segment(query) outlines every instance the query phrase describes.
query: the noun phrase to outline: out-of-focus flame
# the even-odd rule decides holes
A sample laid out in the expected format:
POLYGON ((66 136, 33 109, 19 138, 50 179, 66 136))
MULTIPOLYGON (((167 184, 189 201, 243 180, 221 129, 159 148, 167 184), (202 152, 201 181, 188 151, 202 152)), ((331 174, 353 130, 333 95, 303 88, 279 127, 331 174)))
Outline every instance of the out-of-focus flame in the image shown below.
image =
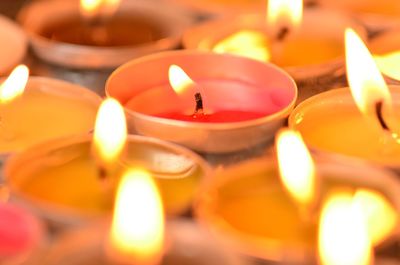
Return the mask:
POLYGON ((169 69, 169 81, 171 86, 177 95, 181 95, 187 91, 189 89, 194 87, 195 83, 186 73, 182 68, 176 65, 171 65, 169 69))
POLYGON ((303 0, 269 0, 267 10, 267 18, 268 26, 278 30, 285 28, 291 29, 295 28, 301 24, 303 13, 303 0))
POLYGON ((266 62, 270 61, 271 57, 270 52, 268 48, 268 41, 264 33, 262 32, 250 30, 241 30, 220 41, 213 47, 213 51, 217 53, 228 53, 238 55, 249 58, 261 61, 266 62))
POLYGON ((380 194, 376 192, 364 189, 362 189, 357 191, 354 197, 355 203, 359 205, 364 215, 364 220, 366 220, 367 229, 368 229, 369 236, 373 245, 377 245, 389 236, 395 228, 397 223, 397 215, 391 204, 380 194))
POLYGON ((124 148, 127 137, 127 129, 124 111, 122 107, 118 101, 111 98, 107 98, 102 102, 97 115, 94 131, 93 142, 95 155, 100 161, 106 165, 112 164, 118 159, 124 148))
POLYGON ((110 258, 118 264, 134 264, 153 265, 158 264, 163 254, 164 238, 164 215, 162 201, 155 182, 147 171, 135 169, 137 170, 130 170, 124 174, 118 188, 110 234, 109 233, 108 251, 110 258))
POLYGON ((87 18, 88 19, 92 19, 95 17, 99 16, 103 16, 107 17, 111 16, 115 13, 119 6, 121 0, 80 0, 80 11, 83 17, 87 18))
POLYGON ((394 51, 396 52, 391 52, 380 56, 376 55, 374 57, 380 71, 390 78, 400 81, 400 70, 398 66, 400 65, 400 52, 398 51, 394 51))
POLYGON ((368 115, 375 113, 375 106, 377 102, 382 102, 386 108, 391 109, 392 103, 390 92, 370 52, 361 39, 353 29, 346 29, 345 36, 346 55, 347 77, 353 97, 360 111, 368 115))
POLYGON ((358 204, 354 203, 352 193, 342 192, 334 195, 329 198, 324 205, 321 213, 319 226, 318 245, 320 260, 323 265, 367 265, 371 264, 372 256, 372 247, 362 210, 358 204))
POLYGON ((283 129, 278 133, 276 146, 281 178, 286 188, 295 200, 304 205, 308 205, 313 202, 315 195, 315 166, 311 156, 299 133, 295 131, 287 129, 283 129))
POLYGON ((23 94, 24 91, 29 77, 29 70, 27 66, 23 65, 19 65, 14 69, 10 75, 0 86, 0 103, 7 103, 13 100, 23 94))

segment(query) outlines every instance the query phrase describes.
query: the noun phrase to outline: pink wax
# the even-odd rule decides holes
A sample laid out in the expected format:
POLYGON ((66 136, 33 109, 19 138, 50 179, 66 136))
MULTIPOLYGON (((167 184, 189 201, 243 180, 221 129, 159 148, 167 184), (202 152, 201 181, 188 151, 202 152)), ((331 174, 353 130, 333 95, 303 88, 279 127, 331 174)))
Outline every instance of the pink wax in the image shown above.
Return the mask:
POLYGON ((25 254, 34 248, 38 243, 42 231, 39 224, 35 218, 22 209, 10 204, 0 203, 0 260, 4 258, 25 254))
POLYGON ((164 118, 184 121, 212 123, 237 122, 251 120, 260 118, 265 117, 269 113, 253 112, 248 111, 230 110, 225 110, 223 111, 219 111, 211 114, 193 115, 186 115, 182 113, 178 112, 174 112, 162 113, 154 116, 164 118))

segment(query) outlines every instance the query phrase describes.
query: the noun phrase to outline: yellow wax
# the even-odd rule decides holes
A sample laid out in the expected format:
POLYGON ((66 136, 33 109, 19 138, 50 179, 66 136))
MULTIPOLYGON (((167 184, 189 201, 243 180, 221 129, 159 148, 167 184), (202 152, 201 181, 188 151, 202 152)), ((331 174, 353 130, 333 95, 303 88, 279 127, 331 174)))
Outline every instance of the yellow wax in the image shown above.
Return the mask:
POLYGON ((0 105, 0 153, 19 151, 30 145, 49 139, 70 135, 89 132, 94 126, 97 109, 100 100, 88 101, 87 97, 83 99, 76 95, 72 97, 62 91, 58 93, 56 87, 50 91, 45 91, 38 89, 27 89, 22 96, 11 103, 0 105))
MULTIPOLYGON (((321 150, 343 154, 366 159, 380 163, 391 165, 400 164, 400 145, 379 127, 379 123, 375 117, 367 118, 359 112, 352 99, 348 89, 339 89, 315 96, 306 101, 298 106, 291 115, 289 125, 299 131, 308 145, 321 150)), ((385 120, 390 121, 390 125, 398 123, 400 117, 392 117, 385 120)), ((398 128, 396 125, 392 128, 398 128)))
POLYGON ((335 39, 329 39, 310 36, 303 36, 294 38, 290 38, 281 42, 273 42, 263 33, 259 31, 242 29, 243 30, 226 37, 215 44, 213 50, 220 53, 230 53, 239 55, 262 61, 269 61, 283 67, 287 67, 306 66, 325 63, 343 56, 344 52, 344 44, 335 39))
POLYGON ((68 209, 80 214, 93 215, 112 212, 114 193, 118 182, 120 173, 127 167, 142 167, 150 171, 156 178, 165 206, 167 214, 177 214, 187 209, 191 202, 198 184, 205 171, 196 164, 192 164, 188 175, 176 175, 169 173, 168 168, 187 163, 177 155, 154 145, 129 142, 126 152, 120 163, 120 169, 115 175, 104 179, 100 178, 91 153, 90 143, 88 141, 49 151, 44 154, 34 155, 28 159, 31 163, 25 163, 24 169, 18 169, 8 181, 12 187, 32 201, 49 204, 62 209, 68 209))

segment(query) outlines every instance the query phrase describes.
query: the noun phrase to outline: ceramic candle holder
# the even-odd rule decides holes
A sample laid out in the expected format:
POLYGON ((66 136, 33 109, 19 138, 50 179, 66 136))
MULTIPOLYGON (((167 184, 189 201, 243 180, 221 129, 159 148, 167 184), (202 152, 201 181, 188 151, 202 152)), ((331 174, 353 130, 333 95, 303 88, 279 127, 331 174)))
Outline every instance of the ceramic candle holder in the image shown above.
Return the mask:
POLYGON ((0 50, 0 56, 1 60, 0 63, 0 75, 4 75, 14 68, 18 63, 22 61, 25 56, 28 44, 25 34, 21 28, 13 22, 4 16, 0 16, 0 42, 2 47, 0 50))
MULTIPOLYGON (((245 255, 266 263, 273 262, 280 264, 314 264, 315 260, 317 235, 317 222, 321 203, 333 190, 340 189, 355 190, 359 188, 365 188, 379 193, 385 197, 397 211, 400 209, 399 184, 393 174, 380 168, 368 166, 362 160, 346 161, 342 159, 333 161, 325 157, 316 157, 318 177, 318 201, 308 217, 301 213, 300 208, 287 193, 278 174, 278 169, 274 158, 265 156, 216 172, 211 181, 206 182, 195 205, 195 212, 197 220, 215 237, 229 246, 234 250, 245 255)), ((392 228, 389 237, 397 233, 397 228, 392 228)))
POLYGON ((113 39, 112 43, 94 45, 85 43, 84 38, 92 33, 89 25, 87 33, 75 33, 71 31, 81 31, 85 24, 79 13, 79 0, 63 1, 42 1, 33 3, 22 10, 19 18, 24 28, 30 36, 33 48, 38 57, 48 62, 69 67, 86 68, 113 68, 131 59, 159 51, 173 49, 179 45, 182 32, 193 22, 189 16, 178 9, 159 2, 147 1, 122 1, 119 9, 110 20, 108 27, 113 28, 107 33, 109 39, 113 39), (112 26, 118 22, 120 26, 112 26), (77 39, 76 34, 82 37, 77 39), (70 30, 72 34, 68 35, 70 30))
POLYGON ((225 153, 237 151, 267 142, 273 138, 275 132, 283 123, 294 106, 297 96, 297 89, 293 80, 284 72, 275 66, 236 56, 215 54, 208 52, 183 51, 161 53, 135 60, 122 66, 111 75, 106 85, 106 94, 120 101, 126 110, 131 131, 181 144, 197 151, 207 153, 225 153), (261 117, 237 122, 206 122, 186 121, 159 117, 158 114, 191 109, 194 102, 193 98, 179 98, 173 91, 169 84, 168 77, 168 70, 171 64, 180 65, 204 92, 204 102, 206 115, 208 110, 212 116, 214 111, 234 110, 260 113, 261 117))
POLYGON ((233 34, 246 30, 250 31, 261 32, 261 36, 265 36, 265 49, 268 49, 271 55, 271 62, 276 64, 288 72, 295 80, 299 87, 299 98, 301 99, 333 87, 336 80, 344 76, 344 31, 346 27, 351 27, 357 30, 362 36, 366 35, 363 28, 356 21, 344 14, 322 9, 305 9, 304 16, 301 26, 296 31, 280 44, 271 36, 270 29, 267 29, 267 25, 265 13, 249 14, 224 18, 204 23, 190 29, 184 34, 183 43, 185 48, 190 49, 205 50, 209 51, 213 50, 225 40, 233 34))
POLYGON ((40 77, 30 77, 24 92, 20 97, 11 102, 4 104, 0 104, 0 115, 2 119, 0 138, 0 156, 5 157, 12 153, 20 151, 32 145, 51 139, 89 132, 94 128, 95 119, 98 107, 100 105, 101 99, 97 94, 83 87, 70 83, 55 79, 40 77))
MULTIPOLYGON (((301 133, 307 145, 314 149, 324 152, 347 156, 356 157, 368 160, 375 163, 389 167, 399 172, 400 145, 379 127, 379 123, 375 120, 366 118, 357 108, 349 88, 343 88, 326 92, 312 97, 298 105, 289 118, 289 127, 293 128, 301 133)), ((398 109, 400 105, 400 86, 389 86, 392 94, 394 109, 398 109)), ((388 121, 398 119, 398 113, 388 121)))
MULTIPOLYGON (((231 265, 242 265, 247 264, 236 255, 221 247, 200 228, 195 223, 188 221, 178 220, 166 224, 166 237, 167 244, 164 257, 161 264, 166 265, 218 265, 222 264, 231 265)), ((104 243, 108 231, 109 222, 103 222, 93 226, 66 234, 54 245, 47 256, 38 264, 55 265, 62 265, 66 264, 73 265, 82 265, 95 264, 100 265, 113 264, 107 260, 104 250, 104 243)))
POLYGON ((113 177, 101 178, 93 156, 91 146, 92 136, 88 135, 72 138, 55 140, 38 145, 12 157, 5 166, 4 172, 5 180, 9 187, 12 199, 27 206, 50 223, 54 228, 64 228, 69 226, 78 225, 93 218, 112 212, 115 190, 120 174, 124 169, 134 167, 142 167, 148 170, 156 178, 165 205, 166 213, 170 215, 176 215, 181 214, 188 210, 199 183, 210 170, 206 162, 189 150, 162 141, 140 136, 129 136, 125 152, 118 163, 119 168, 113 177))
POLYGON ((399 35, 400 31, 398 28, 386 31, 377 36, 370 41, 369 47, 373 53, 376 61, 380 70, 383 74, 388 83, 395 84, 400 84, 400 72, 397 66, 400 61, 400 39, 399 35))

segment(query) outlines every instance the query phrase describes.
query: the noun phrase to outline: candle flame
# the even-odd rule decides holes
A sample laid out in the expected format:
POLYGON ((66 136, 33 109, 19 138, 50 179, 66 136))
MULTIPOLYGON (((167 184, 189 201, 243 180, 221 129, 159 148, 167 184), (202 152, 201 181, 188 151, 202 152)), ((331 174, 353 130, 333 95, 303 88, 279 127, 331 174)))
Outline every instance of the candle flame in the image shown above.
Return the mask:
POLYGON ((346 55, 347 77, 353 97, 360 111, 365 114, 370 115, 375 111, 375 106, 378 102, 382 102, 385 107, 391 108, 392 102, 390 92, 370 52, 361 39, 353 29, 346 29, 345 36, 346 55))
POLYGON ((105 164, 113 164, 116 159, 118 159, 124 148, 127 137, 127 129, 124 111, 123 108, 117 100, 111 98, 107 98, 102 102, 97 115, 93 138, 95 153, 101 162, 105 164))
POLYGON ((6 103, 10 102, 21 95, 22 95, 25 89, 29 76, 29 70, 27 66, 23 65, 18 65, 12 72, 6 80, 1 84, 0 89, 0 103, 6 103))
POLYGON ((267 22, 270 27, 276 30, 280 30, 286 28, 289 30, 298 27, 301 23, 303 15, 303 0, 269 0, 267 10, 267 22))
POLYGON ((354 198, 355 203, 357 203, 362 210, 367 227, 370 239, 374 246, 378 245, 380 243, 390 235, 395 228, 397 224, 397 215, 391 204, 380 194, 376 192, 364 189, 356 191, 354 198))
POLYGON ((80 0, 80 11, 81 13, 85 18, 92 19, 97 16, 100 15, 107 17, 111 16, 115 13, 119 6, 121 0, 80 0))
POLYGON ((276 146, 280 173, 283 184, 295 200, 304 205, 309 205, 313 200, 315 196, 315 166, 312 158, 300 134, 294 130, 284 129, 278 133, 276 146))
POLYGON ((161 197, 158 191, 156 184, 147 171, 135 169, 137 170, 130 170, 124 174, 120 183, 118 190, 108 244, 110 257, 119 264, 138 264, 149 265, 158 264, 162 256, 164 241, 164 217, 161 197))
POLYGON ((324 265, 366 265, 371 264, 372 256, 372 248, 366 225, 362 211, 359 206, 355 203, 351 193, 341 192, 334 195, 329 198, 324 205, 321 213, 319 226, 318 245, 321 263, 324 265))
POLYGON ((268 48, 268 41, 264 33, 262 32, 250 30, 241 30, 231 35, 217 43, 213 48, 213 51, 217 53, 228 53, 238 55, 249 58, 261 61, 266 62, 270 61, 271 57, 270 52, 268 48))
POLYGON ((189 89, 194 87, 195 86, 195 82, 190 78, 182 68, 176 65, 171 65, 169 68, 169 81, 171 86, 177 95, 181 95, 189 89))
POLYGON ((400 63, 400 52, 398 51, 394 51, 396 52, 391 52, 380 56, 376 55, 374 57, 380 71, 389 77, 396 80, 400 80, 400 70, 398 66, 400 63))

